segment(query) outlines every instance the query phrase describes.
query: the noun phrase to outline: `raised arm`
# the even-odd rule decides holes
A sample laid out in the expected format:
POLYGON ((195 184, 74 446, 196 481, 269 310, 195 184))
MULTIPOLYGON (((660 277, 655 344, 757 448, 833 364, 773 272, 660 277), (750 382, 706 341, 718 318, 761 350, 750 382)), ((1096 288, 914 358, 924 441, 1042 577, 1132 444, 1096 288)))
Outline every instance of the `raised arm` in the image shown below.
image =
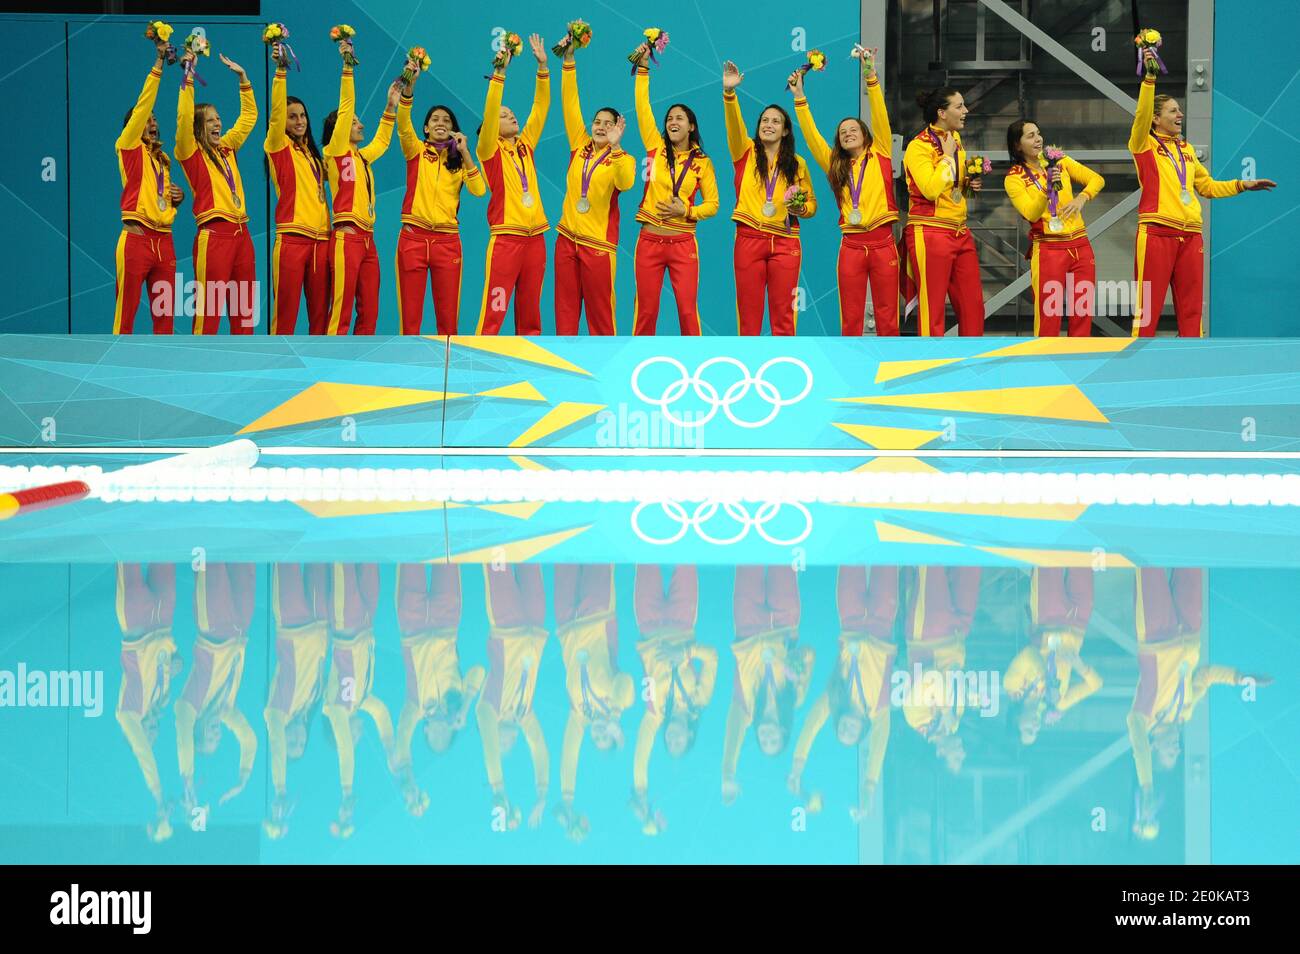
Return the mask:
POLYGON ((350 151, 352 121, 355 115, 355 95, 353 69, 345 65, 341 73, 339 102, 336 119, 332 135, 328 143, 324 144, 324 154, 332 156, 344 156, 350 151))
POLYGON ((724 785, 734 781, 738 765, 741 744, 751 719, 741 698, 737 695, 733 700, 729 710, 725 732, 722 775, 724 785))
POLYGON ((805 142, 815 161, 824 172, 828 172, 830 164, 831 148, 818 130, 800 78, 795 88, 795 112, 797 121, 805 142))
POLYGON ((868 78, 867 89, 872 140, 872 151, 886 157, 892 156, 892 140, 893 136, 883 91, 883 87, 873 69, 868 78))
POLYGON ((581 108, 576 73, 576 63, 571 49, 564 58, 562 70, 562 108, 566 134, 571 152, 582 148, 587 138, 586 128, 581 108))
POLYGON ((163 57, 160 51, 155 63, 146 78, 140 94, 127 122, 115 144, 115 148, 120 149, 131 148, 140 144, 151 113, 154 107, 162 75, 163 57))
POLYGON ((1149 69, 1139 91, 1135 114, 1128 144, 1129 151, 1135 155, 1151 149, 1150 131, 1154 116, 1154 102, 1156 81, 1153 73, 1149 69))
POLYGON ((549 782, 549 752, 545 741, 540 722, 534 712, 530 711, 521 722, 521 727, 530 750, 534 768, 535 785, 538 801, 544 802, 549 782))
POLYGON ((882 774, 883 764, 890 734, 891 716, 889 706, 884 706, 871 720, 871 726, 867 741, 868 755, 864 776, 865 780, 873 786, 878 782, 882 774))
POLYGON ((647 708, 640 722, 635 747, 633 773, 634 791, 639 794, 644 794, 648 789, 648 768, 657 732, 663 720, 662 714, 647 708))
POLYGON ((490 786, 494 793, 500 791, 503 786, 499 733, 499 719, 496 711, 485 699, 480 698, 475 710, 483 749, 485 768, 490 786))
POLYGON ((1204 198, 1213 199, 1233 196, 1245 191, 1245 183, 1240 179, 1228 180, 1214 180, 1201 162, 1196 158, 1193 169, 1193 183, 1196 192, 1204 198))
POLYGON ((504 88, 505 74, 503 68, 497 68, 489 80, 483 115, 483 121, 480 129, 475 151, 480 163, 489 160, 498 150, 500 113, 504 88))
POLYGON ((394 82, 390 88, 385 111, 382 115, 374 136, 370 142, 358 151, 365 161, 373 163, 385 153, 390 145, 394 126, 396 111, 400 95, 401 82, 394 82))
POLYGON ((220 139, 221 145, 233 151, 238 151, 254 129, 258 116, 258 108, 252 85, 246 73, 241 66, 223 55, 220 61, 235 73, 239 79, 240 113, 235 123, 220 139))
POLYGON ((423 142, 413 127, 411 116, 413 105, 413 87, 401 96, 396 113, 396 127, 402 152, 404 159, 409 160, 419 155, 423 150, 423 142))
POLYGON ((271 87, 271 102, 264 148, 267 153, 275 153, 285 148, 289 142, 286 132, 287 110, 287 70, 281 66, 276 68, 271 87))
POLYGON ((651 105, 649 71, 644 65, 640 65, 637 70, 634 86, 635 105, 639 131, 642 142, 647 151, 663 149, 662 136, 656 122, 651 105))
POLYGON ((198 149, 193 130, 194 110, 194 89, 192 77, 187 77, 178 97, 176 147, 175 156, 178 161, 183 162, 191 157, 198 149))
POLYGON ((801 775, 812 745, 830 715, 829 693, 823 692, 812 705, 808 712, 794 751, 792 763, 792 774, 797 777, 801 775))
POLYGON ((727 60, 724 64, 723 85, 724 117, 729 149, 732 161, 738 161, 752 146, 752 141, 746 134, 743 117, 736 93, 736 89, 743 77, 733 62, 727 60))
POLYGON ((576 780, 580 753, 586 729, 586 721, 578 710, 571 708, 567 720, 563 738, 560 773, 560 786, 561 798, 572 800, 576 790, 576 780))
POLYGON ((550 103, 550 83, 544 48, 540 36, 533 34, 529 40, 533 52, 538 64, 535 85, 533 104, 527 121, 521 133, 521 137, 530 147, 535 149, 544 129, 550 103))

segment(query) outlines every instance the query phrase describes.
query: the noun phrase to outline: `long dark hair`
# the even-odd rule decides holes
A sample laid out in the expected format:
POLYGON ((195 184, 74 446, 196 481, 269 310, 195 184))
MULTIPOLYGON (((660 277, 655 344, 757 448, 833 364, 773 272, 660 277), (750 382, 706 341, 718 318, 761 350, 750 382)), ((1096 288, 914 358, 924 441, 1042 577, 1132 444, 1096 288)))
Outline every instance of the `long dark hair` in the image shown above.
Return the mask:
MULTIPOLYGON (((783 107, 777 104, 769 104, 760 112, 759 123, 766 112, 772 110, 778 111, 784 121, 784 128, 777 159, 778 174, 784 177, 787 183, 793 185, 798 177, 798 165, 795 153, 793 134, 790 116, 783 107)), ((769 171, 766 150, 758 134, 758 123, 752 139, 755 155, 755 172, 766 186, 769 171)))
POLYGON ((841 145, 839 131, 844 122, 852 121, 857 123, 863 135, 866 150, 870 150, 874 140, 867 126, 859 117, 845 117, 836 126, 836 132, 827 174, 832 193, 837 199, 842 196, 850 181, 852 157, 841 145))
POLYGON ((687 154, 694 150, 701 156, 706 155, 702 147, 702 142, 695 113, 690 107, 682 103, 673 103, 665 113, 661 137, 664 143, 664 155, 670 174, 675 174, 676 155, 668 133, 667 124, 667 116, 675 109, 681 109, 686 115, 691 127, 688 140, 687 154))
MULTIPOLYGON (((306 124, 304 136, 306 146, 322 182, 324 182, 326 174, 322 154, 310 126, 310 117, 305 103, 298 97, 290 95, 286 97, 286 122, 288 106, 297 104, 302 107, 306 124)), ((264 166, 269 177, 270 173, 269 157, 264 155, 264 166)))
POLYGON ((323 122, 323 129, 322 142, 330 143, 334 131, 338 116, 338 110, 336 109, 328 113, 323 122))
POLYGON ((1007 147, 1010 160, 1013 165, 1023 165, 1026 161, 1020 144, 1026 125, 1031 124, 1038 125, 1033 119, 1024 118, 1014 122, 1008 127, 1007 136, 1007 147))
MULTIPOLYGON (((850 684, 842 675, 840 665, 837 663, 828 686, 827 695, 830 708, 829 720, 838 737, 838 726, 841 716, 851 712, 856 715, 860 715, 864 722, 870 718, 870 713, 858 713, 853 707, 850 684)), ((851 665, 857 665, 856 661, 851 661, 851 665)), ((857 741, 861 743, 861 732, 857 741)))
MULTIPOLYGON (((160 138, 154 142, 150 151, 155 159, 162 167, 167 168, 170 164, 170 160, 165 150, 162 147, 160 138)), ((129 124, 134 108, 127 110, 122 123, 123 130, 129 124)))
POLYGON ((957 89, 945 86, 934 89, 923 89, 918 91, 916 95, 916 101, 922 112, 927 124, 934 124, 937 120, 939 111, 948 107, 950 98, 960 93, 957 89))
MULTIPOLYGON (((436 103, 427 110, 421 130, 425 131, 434 112, 440 110, 446 112, 450 118, 452 132, 461 132, 457 117, 452 109, 448 106, 436 103)), ((446 168, 451 171, 458 171, 463 165, 463 157, 457 148, 445 161, 446 168)))

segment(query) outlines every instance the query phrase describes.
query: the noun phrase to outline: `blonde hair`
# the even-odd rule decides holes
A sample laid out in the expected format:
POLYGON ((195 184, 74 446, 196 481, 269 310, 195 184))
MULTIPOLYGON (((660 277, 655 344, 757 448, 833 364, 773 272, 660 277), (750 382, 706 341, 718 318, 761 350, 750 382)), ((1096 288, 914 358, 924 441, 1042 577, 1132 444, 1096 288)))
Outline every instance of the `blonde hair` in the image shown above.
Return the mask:
POLYGON ((215 165, 220 161, 216 153, 208 142, 205 129, 208 111, 216 109, 211 103, 197 103, 194 108, 193 135, 199 147, 215 165))
POLYGON ((1153 104, 1153 112, 1152 127, 1154 130, 1156 123, 1156 119, 1161 113, 1166 104, 1175 98, 1169 94, 1157 94, 1154 99, 1153 104))

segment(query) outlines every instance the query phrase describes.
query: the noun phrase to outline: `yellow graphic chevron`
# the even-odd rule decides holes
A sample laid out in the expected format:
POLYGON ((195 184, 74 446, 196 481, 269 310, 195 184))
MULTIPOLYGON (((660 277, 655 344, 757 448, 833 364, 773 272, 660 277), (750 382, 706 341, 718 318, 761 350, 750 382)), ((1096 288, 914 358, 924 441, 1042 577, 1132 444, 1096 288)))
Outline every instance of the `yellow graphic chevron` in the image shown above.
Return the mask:
POLYGON ((476 393, 478 397, 492 397, 515 400, 546 402, 546 398, 528 380, 476 393))
POLYGON ((962 361, 964 358, 944 358, 937 359, 894 361, 882 361, 878 363, 875 383, 882 383, 962 361))
POLYGON ((607 405, 572 402, 562 402, 551 409, 507 446, 516 447, 523 447, 559 431, 604 409, 607 405))
POLYGON ((1106 423, 1107 419, 1078 387, 1067 384, 1002 388, 982 390, 871 396, 833 399, 838 402, 935 410, 1106 423))
POLYGON ((595 524, 590 524, 566 530, 554 532, 534 537, 497 544, 451 555, 452 562, 469 563, 488 563, 501 559, 508 563, 524 562, 552 547, 572 538, 590 529, 595 524))
POLYGON ((530 363, 590 376, 590 372, 563 359, 537 344, 528 337, 488 335, 484 336, 452 336, 451 341, 453 346, 472 349, 499 355, 530 363))
POLYGON ((331 419, 339 416, 371 412, 465 397, 464 393, 330 382, 316 382, 236 432, 242 434, 331 419))
POLYGON ((851 436, 876 449, 883 450, 915 450, 942 435, 943 431, 924 430, 871 425, 849 424, 834 422, 835 426, 851 436))
POLYGON ((949 546, 964 547, 959 542, 882 521, 876 520, 874 524, 878 538, 883 542, 949 546))

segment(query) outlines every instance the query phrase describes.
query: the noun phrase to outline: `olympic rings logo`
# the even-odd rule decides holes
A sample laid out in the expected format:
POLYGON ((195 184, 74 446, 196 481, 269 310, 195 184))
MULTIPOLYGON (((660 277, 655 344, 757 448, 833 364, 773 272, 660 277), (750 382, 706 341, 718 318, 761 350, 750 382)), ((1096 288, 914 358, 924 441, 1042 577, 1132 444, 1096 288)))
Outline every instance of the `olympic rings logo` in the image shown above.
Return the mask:
POLYGON ((804 361, 786 355, 769 359, 752 376, 744 363, 727 355, 710 358, 699 365, 693 374, 688 374, 685 364, 672 357, 658 356, 643 360, 633 371, 630 384, 634 393, 644 403, 656 406, 672 425, 685 428, 704 426, 721 409, 733 424, 746 428, 760 428, 774 420, 781 408, 800 402, 810 393, 813 385, 813 374, 804 361), (679 378, 667 386, 656 400, 648 396, 640 389, 639 378, 645 368, 660 363, 668 364, 677 370, 679 378), (783 397, 777 387, 764 378, 769 369, 782 364, 795 365, 802 373, 806 381, 801 391, 791 398, 783 397), (668 407, 684 396, 689 387, 698 398, 709 405, 709 411, 701 417, 686 421, 677 417, 668 407), (732 411, 732 406, 746 397, 752 390, 771 406, 765 417, 755 421, 738 418, 732 411), (717 364, 731 365, 742 375, 719 396, 718 389, 704 378, 708 369, 717 364))
POLYGON ((812 516, 803 504, 796 502, 767 502, 760 505, 752 517, 744 504, 733 501, 722 502, 714 500, 700 502, 691 514, 677 501, 664 500, 660 501, 642 501, 631 514, 632 529, 642 541, 654 545, 665 546, 680 542, 691 529, 702 542, 718 546, 727 546, 735 544, 746 538, 752 528, 768 544, 785 547, 797 545, 806 539, 812 531, 812 516), (643 509, 657 502, 664 514, 679 525, 676 531, 666 537, 649 536, 639 525, 643 509), (785 506, 794 507, 803 517, 803 529, 795 536, 787 538, 776 537, 766 529, 766 525, 776 518, 785 506), (739 530, 730 537, 716 538, 703 528, 721 509, 737 524, 739 530))

